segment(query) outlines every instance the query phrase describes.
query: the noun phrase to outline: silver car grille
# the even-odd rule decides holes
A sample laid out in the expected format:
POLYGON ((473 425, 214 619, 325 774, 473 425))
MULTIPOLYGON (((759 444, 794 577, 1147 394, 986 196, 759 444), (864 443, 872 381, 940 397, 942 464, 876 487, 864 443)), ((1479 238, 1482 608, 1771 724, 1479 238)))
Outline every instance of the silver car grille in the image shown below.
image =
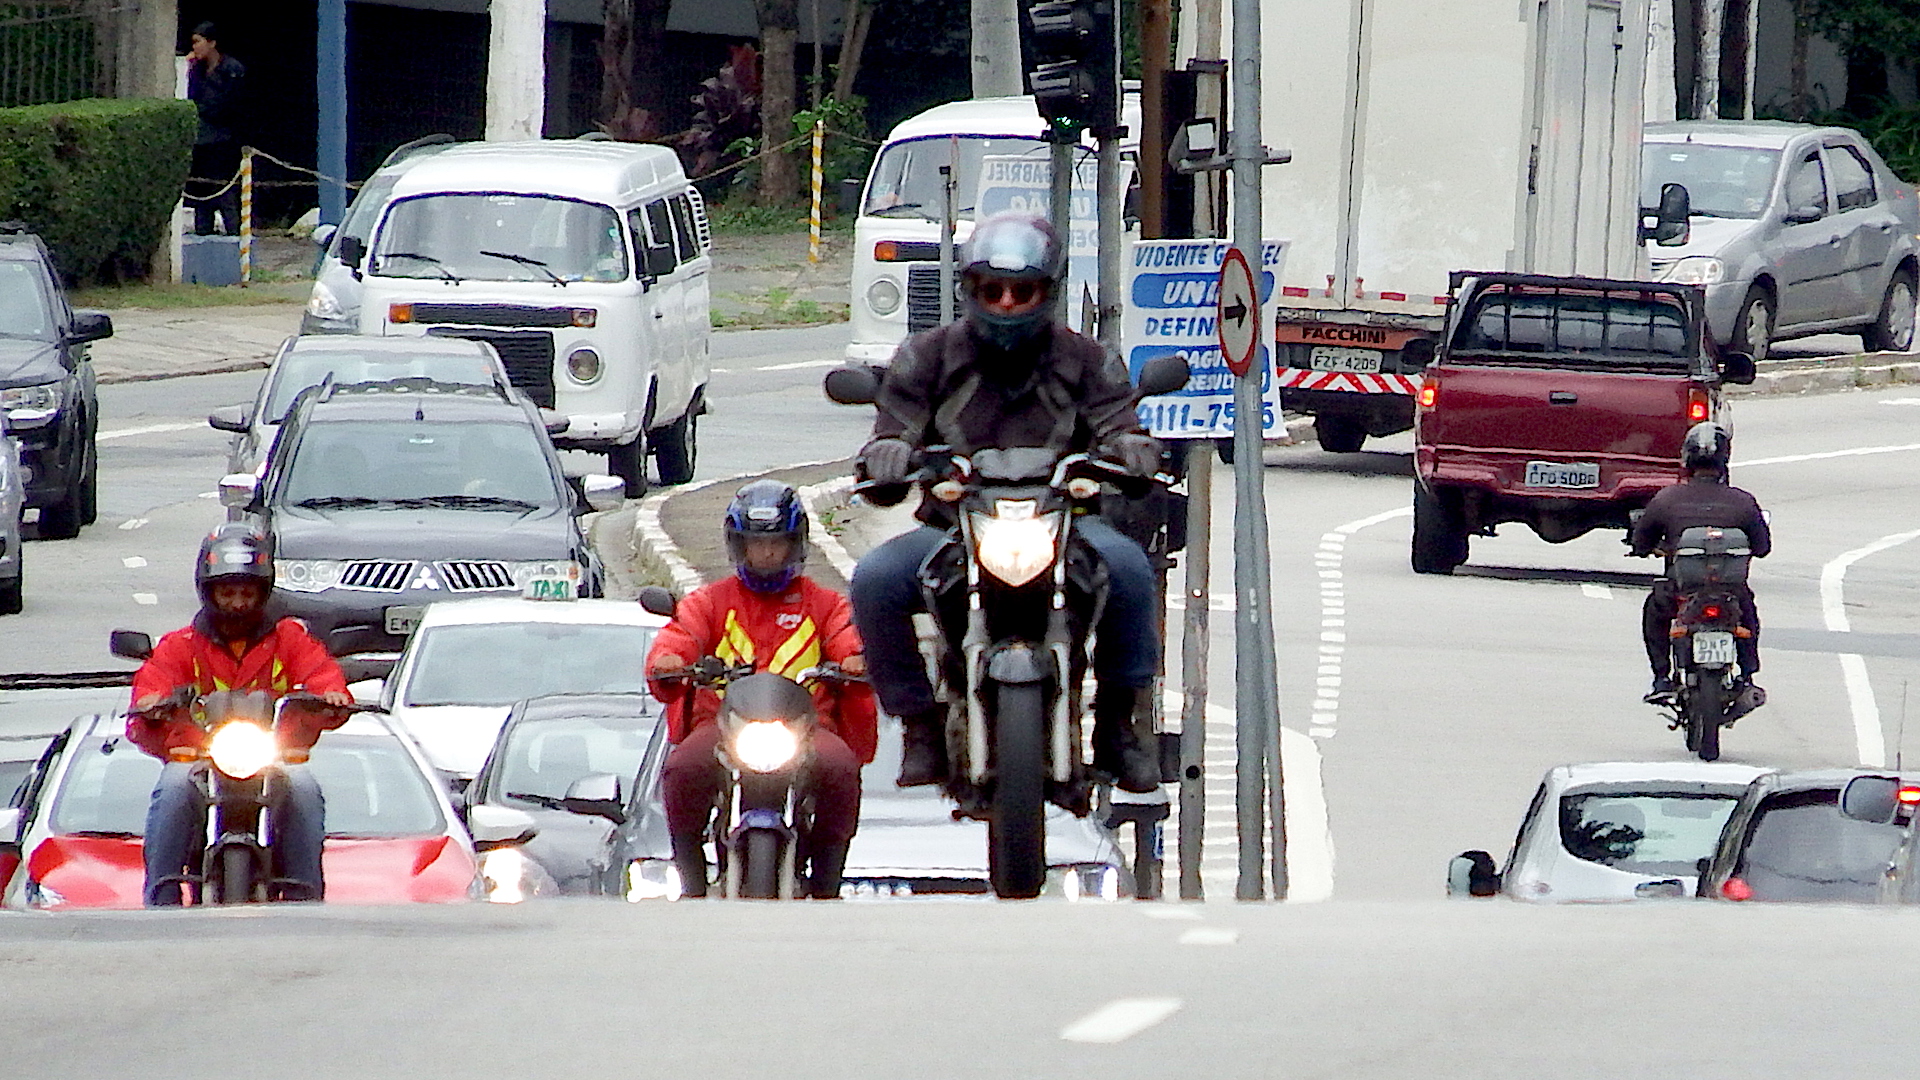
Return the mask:
POLYGON ((449 590, 457 592, 508 589, 515 585, 508 564, 498 561, 484 561, 470 560, 440 562, 436 564, 449 590))
POLYGON ((341 587, 380 591, 402 591, 415 565, 413 561, 362 560, 348 562, 343 570, 340 581, 341 587))

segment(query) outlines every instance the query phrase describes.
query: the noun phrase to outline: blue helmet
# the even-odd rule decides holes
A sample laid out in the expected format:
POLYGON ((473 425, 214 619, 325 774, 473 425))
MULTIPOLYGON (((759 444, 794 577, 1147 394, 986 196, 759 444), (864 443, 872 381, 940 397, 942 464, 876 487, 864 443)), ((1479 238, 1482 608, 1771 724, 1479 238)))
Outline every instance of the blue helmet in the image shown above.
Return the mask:
POLYGON ((737 575, 748 588, 758 592, 775 592, 787 588, 799 574, 806 558, 808 517, 796 490, 790 485, 769 479, 751 481, 739 489, 726 511, 725 532, 727 552, 737 575), (769 573, 754 571, 747 562, 746 543, 750 537, 779 537, 789 541, 790 547, 786 560, 778 570, 769 573))

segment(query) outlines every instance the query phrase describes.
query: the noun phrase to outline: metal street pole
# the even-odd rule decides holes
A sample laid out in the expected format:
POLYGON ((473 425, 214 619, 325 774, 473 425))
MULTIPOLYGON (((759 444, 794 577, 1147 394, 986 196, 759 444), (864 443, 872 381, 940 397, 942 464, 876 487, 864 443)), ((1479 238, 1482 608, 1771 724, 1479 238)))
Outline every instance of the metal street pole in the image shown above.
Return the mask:
POLYGON ((1264 494, 1262 388, 1271 353, 1257 287, 1264 269, 1260 175, 1266 162, 1260 127, 1261 0, 1232 0, 1231 145, 1233 188, 1233 241, 1255 268, 1254 312, 1257 338, 1254 364, 1235 383, 1236 748, 1238 752, 1236 794, 1240 847, 1236 899, 1255 900, 1263 898, 1262 853, 1267 781, 1273 784, 1272 871, 1274 898, 1283 900, 1287 892, 1283 803, 1279 776, 1277 664, 1274 657, 1268 526, 1264 494), (1270 778, 1266 775, 1269 760, 1276 765, 1270 778))
POLYGON ((1100 342, 1117 353, 1120 347, 1123 290, 1121 280, 1122 254, 1121 249, 1124 242, 1123 197, 1119 140, 1115 133, 1107 132, 1099 136, 1096 186, 1098 237, 1097 337, 1100 342))
MULTIPOLYGON (((1071 213, 1072 182, 1076 155, 1078 151, 1077 132, 1069 135, 1056 128, 1052 131, 1051 166, 1049 209, 1049 220, 1065 250, 1069 252, 1068 265, 1070 269, 1072 244, 1071 213)), ((1070 305, 1080 298, 1067 296, 1069 290, 1063 286, 1069 274, 1064 272, 1061 279, 1063 284, 1056 299, 1056 318, 1066 323, 1073 309, 1070 305)))
POLYGON ((328 178, 320 181, 318 191, 319 221, 337 226, 343 220, 348 194, 343 183, 346 177, 347 157, 346 0, 319 0, 317 7, 316 71, 317 115, 316 161, 319 173, 328 178))

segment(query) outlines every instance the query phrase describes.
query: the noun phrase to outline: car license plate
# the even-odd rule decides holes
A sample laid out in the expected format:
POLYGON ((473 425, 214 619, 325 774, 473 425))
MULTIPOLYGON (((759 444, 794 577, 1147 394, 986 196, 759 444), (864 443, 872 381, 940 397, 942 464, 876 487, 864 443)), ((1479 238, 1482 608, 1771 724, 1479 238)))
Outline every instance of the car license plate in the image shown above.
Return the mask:
POLYGON ((1310 353, 1309 362, 1311 370, 1322 372, 1360 373, 1378 373, 1382 370, 1383 354, 1375 350, 1321 346, 1313 348, 1310 353))
POLYGON ((1703 631, 1692 634, 1693 659, 1696 664, 1709 665, 1732 665, 1736 656, 1733 633, 1721 631, 1703 631))
POLYGON ((423 606, 392 606, 385 609, 384 620, 386 633, 402 636, 410 635, 417 627, 424 610, 423 606))
POLYGON ((1528 461, 1523 486, 1549 488, 1597 488, 1600 483, 1600 469, 1598 463, 1569 463, 1538 461, 1528 461))

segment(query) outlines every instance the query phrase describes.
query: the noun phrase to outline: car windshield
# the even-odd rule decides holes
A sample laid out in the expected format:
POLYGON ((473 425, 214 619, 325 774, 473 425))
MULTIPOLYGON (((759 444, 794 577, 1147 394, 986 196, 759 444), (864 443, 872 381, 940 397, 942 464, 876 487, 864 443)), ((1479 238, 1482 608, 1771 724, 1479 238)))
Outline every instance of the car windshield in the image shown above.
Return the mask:
POLYGON ((1693 216, 1751 219, 1761 216, 1769 200, 1781 152, 1776 149, 1718 146, 1687 142, 1650 142, 1643 145, 1641 206, 1657 207, 1663 184, 1678 183, 1686 187, 1693 216))
POLYGON ((55 340, 52 312, 42 275, 35 263, 16 259, 0 260, 0 337, 47 341, 55 340))
POLYGON ((635 625, 529 622, 443 625, 425 628, 418 633, 404 700, 410 706, 450 705, 505 706, 526 698, 556 694, 644 693, 644 659, 653 639, 653 628, 635 625))
POLYGON ((492 783, 493 798, 510 805, 525 807, 549 806, 565 796, 573 783, 590 774, 610 774, 620 778, 623 792, 629 792, 655 727, 655 720, 630 717, 576 716, 518 722, 504 745, 492 783))
POLYGON ((1826 788, 1770 794, 1762 803, 1752 822, 1734 874, 1751 887, 1753 900, 1788 901, 1832 901, 1870 903, 1877 900, 1883 875, 1902 839, 1903 829, 1896 825, 1865 822, 1844 816, 1838 810, 1838 790, 1826 788))
POLYGON ((494 381, 494 368, 478 348, 434 352, 408 351, 398 352, 371 348, 364 351, 344 351, 336 347, 302 350, 298 340, 276 363, 269 377, 267 400, 260 413, 264 423, 282 423, 300 391, 318 385, 331 373, 336 385, 415 378, 455 384, 488 385, 494 381))
MULTIPOLYGON (((325 797, 327 835, 337 837, 393 837, 439 833, 445 826, 428 782, 404 748, 391 736, 325 734, 313 749, 309 766, 325 797)), ((59 834, 143 835, 149 800, 162 764, 122 737, 95 737, 81 742, 55 801, 50 828, 59 834)))
MULTIPOLYGON (((1493 287, 1475 297, 1469 313, 1461 320, 1454 344, 1455 351, 1550 355, 1557 360, 1575 358, 1634 367, 1684 367, 1690 358, 1686 311, 1675 301, 1658 295, 1539 292, 1493 287)), ((1525 354, 1507 357, 1525 364, 1525 354)))
POLYGON ((558 507, 562 496, 537 433, 528 425, 493 422, 341 421, 307 425, 294 449, 276 495, 281 504, 324 508, 426 500, 456 507, 488 504, 523 509, 558 507))
POLYGON ((1041 162, 1047 160, 1048 147, 1037 139, 970 136, 940 136, 896 142, 884 148, 873 166, 863 211, 865 215, 939 220, 943 212, 940 166, 954 164, 956 217, 970 220, 983 156, 1031 155, 1041 162))
POLYGON ((1573 792, 1560 797, 1560 838, 1565 851, 1577 858, 1627 872, 1655 876, 1695 876, 1698 860, 1712 854, 1723 826, 1737 804, 1737 796, 1694 793, 1619 793, 1573 792))
POLYGON ((384 277, 543 282, 616 282, 628 278, 626 245, 618 216, 611 208, 576 200, 524 194, 447 194, 415 197, 394 204, 379 231, 371 272, 384 277))

